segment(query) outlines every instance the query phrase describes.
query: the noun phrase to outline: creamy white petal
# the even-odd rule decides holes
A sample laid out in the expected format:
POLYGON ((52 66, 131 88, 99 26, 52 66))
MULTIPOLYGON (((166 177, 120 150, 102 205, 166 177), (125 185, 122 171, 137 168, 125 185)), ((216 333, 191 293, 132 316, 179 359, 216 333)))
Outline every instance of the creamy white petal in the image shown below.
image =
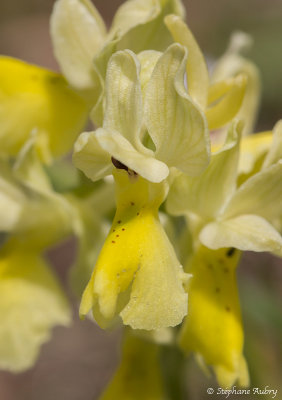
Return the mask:
POLYGON ((102 148, 97 138, 97 132, 83 132, 79 137, 76 142, 74 146, 73 161, 75 166, 80 169, 84 172, 86 176, 94 181, 98 180, 110 174, 112 170, 111 155, 106 151, 102 148))
POLYGON ((271 224, 261 217, 254 215, 242 215, 237 217, 217 222, 212 222, 204 227, 200 234, 200 241, 206 246, 212 249, 217 249, 225 247, 233 247, 245 251, 249 250, 259 252, 267 251, 282 255, 282 236, 275 230, 271 224))
POLYGON ((129 50, 116 52, 110 59, 107 70, 106 83, 106 105, 105 116, 103 126, 106 130, 115 130, 119 132, 137 149, 143 149, 140 139, 140 135, 142 124, 142 103, 141 86, 139 77, 140 71, 140 64, 136 55, 129 50))
POLYGON ((164 23, 164 17, 168 14, 173 13, 184 17, 185 12, 184 8, 179 0, 130 0, 121 5, 116 14, 110 32, 110 38, 111 38, 117 35, 120 37, 117 50, 130 49, 137 53, 144 50, 151 49, 163 51, 171 42, 171 36, 164 23))
POLYGON ((118 34, 123 35, 131 29, 138 25, 143 24, 153 19, 159 14, 160 10, 160 6, 158 1, 152 0, 133 0, 129 1, 125 1, 118 9, 114 17, 112 25, 109 34, 110 37, 118 34))
POLYGON ((156 157, 164 162, 170 167, 175 167, 190 175, 196 175, 200 173, 207 164, 209 159, 209 136, 205 118, 187 93, 184 84, 184 76, 187 58, 187 52, 185 48, 178 44, 172 44, 160 58, 156 65, 146 89, 144 106, 145 122, 151 137, 156 147, 156 157))
POLYGON ((152 182, 161 182, 168 176, 169 172, 167 165, 153 157, 153 155, 145 155, 139 152, 131 145, 129 141, 116 131, 108 131, 101 128, 96 133, 100 146, 113 157, 120 162, 146 179, 152 182))
POLYGON ((253 214, 261 216, 271 222, 282 216, 282 159, 280 162, 269 167, 254 175, 242 184, 236 192, 227 206, 224 212, 224 218, 232 218, 244 214, 253 214))
POLYGON ((168 212, 174 215, 182 215, 188 212, 196 213, 202 218, 214 218, 232 195, 235 189, 237 174, 237 167, 239 151, 239 139, 237 131, 241 131, 238 123, 234 122, 231 127, 225 145, 217 152, 212 154, 210 163, 207 168, 200 176, 192 177, 181 175, 174 180, 169 193, 167 201, 167 206, 168 212))
POLYGON ((103 20, 90 0, 57 0, 52 13, 50 30, 55 56, 64 74, 70 83, 75 87, 79 89, 87 89, 95 87, 97 77, 92 65, 92 61, 95 54, 99 51, 105 40, 106 30, 103 20))
POLYGON ((203 55, 192 33, 186 24, 179 16, 174 15, 170 15, 165 18, 165 23, 170 31, 175 41, 186 47, 188 50, 188 57, 186 67, 186 74, 188 86, 188 91, 192 98, 195 100, 204 108, 206 108, 209 83, 209 78, 207 66, 203 55))
POLYGON ((151 50, 147 50, 138 54, 138 58, 140 62, 141 66, 140 75, 140 79, 142 91, 144 91, 149 80, 151 76, 156 64, 162 53, 157 51, 151 50))

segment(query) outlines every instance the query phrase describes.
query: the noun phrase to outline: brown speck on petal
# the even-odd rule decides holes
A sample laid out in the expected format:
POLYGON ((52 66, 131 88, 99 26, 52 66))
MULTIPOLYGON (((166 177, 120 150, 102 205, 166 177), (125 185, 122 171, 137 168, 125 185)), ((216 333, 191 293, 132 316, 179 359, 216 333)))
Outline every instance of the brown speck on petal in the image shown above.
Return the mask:
POLYGON ((235 248, 231 248, 226 252, 226 256, 228 257, 232 257, 236 250, 235 248))

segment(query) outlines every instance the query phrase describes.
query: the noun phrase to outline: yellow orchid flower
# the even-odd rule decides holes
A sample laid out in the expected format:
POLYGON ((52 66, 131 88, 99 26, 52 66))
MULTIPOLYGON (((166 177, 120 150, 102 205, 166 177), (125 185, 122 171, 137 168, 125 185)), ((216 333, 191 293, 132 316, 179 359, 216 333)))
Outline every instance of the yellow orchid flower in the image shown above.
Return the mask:
POLYGON ((158 209, 165 195, 165 191, 161 184, 151 184, 139 176, 130 177, 126 171, 115 171, 117 198, 117 209, 112 227, 99 256, 92 276, 84 292, 80 307, 80 315, 85 316, 91 308, 94 316, 101 326, 106 327, 116 315, 120 315, 124 324, 129 325, 133 328, 151 330, 179 324, 187 312, 187 296, 182 285, 187 282, 188 276, 184 274, 171 245, 158 219, 158 209))
POLYGON ((1 320, 0 335, 0 368, 16 372, 25 370, 33 365, 38 355, 40 346, 50 338, 52 328, 56 325, 70 325, 70 311, 67 300, 49 266, 41 254, 46 247, 56 244, 72 232, 76 231, 77 219, 75 211, 68 201, 53 191, 35 150, 36 137, 31 137, 25 144, 14 163, 6 160, 0 162, 0 232, 5 234, 0 250, 0 316, 1 320))
POLYGON ((205 118, 200 110, 193 102, 184 87, 184 77, 187 53, 181 45, 173 44, 158 59, 148 80, 148 67, 145 73, 140 72, 140 63, 136 55, 128 50, 118 52, 113 55, 108 66, 106 82, 106 107, 103 127, 98 129, 94 132, 85 132, 80 136, 75 145, 73 158, 75 165, 79 168, 92 180, 97 180, 112 173, 114 165, 111 161, 112 157, 151 182, 160 182, 168 177, 170 168, 176 168, 190 175, 197 175, 205 168, 209 159, 209 137, 205 118), (154 151, 142 144, 146 137, 146 127, 153 143, 154 151), (142 94, 141 83, 144 89, 142 94))
POLYGON ((200 241, 206 246, 212 249, 218 249, 224 247, 234 247, 241 250, 264 251, 271 251, 278 254, 282 253, 282 240, 279 234, 271 225, 282 213, 280 197, 282 193, 281 170, 282 164, 276 151, 278 139, 278 134, 273 148, 270 152, 269 161, 262 170, 253 175, 237 188, 236 185, 238 173, 239 145, 238 131, 241 125, 235 122, 231 128, 225 146, 218 151, 212 154, 211 163, 198 179, 182 175, 176 178, 169 194, 167 207, 170 213, 178 215, 191 215, 196 223, 200 241))
POLYGON ((281 155, 281 135, 277 132, 271 148, 265 159, 263 168, 237 187, 240 124, 234 122, 231 127, 225 145, 212 155, 210 164, 200 177, 195 178, 182 175, 175 179, 168 197, 167 207, 169 212, 175 215, 185 215, 192 230, 195 245, 194 254, 187 264, 187 272, 193 273, 188 290, 189 296, 189 312, 180 334, 180 345, 186 352, 195 351, 205 363, 213 367, 219 382, 223 387, 230 387, 237 381, 242 385, 248 385, 247 367, 242 354, 243 335, 236 284, 235 269, 239 259, 239 250, 269 251, 282 256, 282 238, 275 226, 280 227, 282 211, 282 187, 281 174, 282 170, 281 155))
POLYGON ((111 400, 114 398, 118 400, 162 400, 166 398, 162 378, 160 367, 160 347, 149 341, 143 340, 127 331, 124 339, 122 353, 122 360, 113 378, 100 398, 100 400, 111 400))
POLYGON ((219 82, 213 83, 209 75, 206 63, 203 55, 192 33, 182 19, 175 15, 169 15, 165 17, 165 22, 174 40, 187 48, 189 54, 186 66, 186 73, 188 92, 192 98, 201 108, 205 112, 209 128, 211 130, 217 129, 225 125, 234 118, 240 109, 244 98, 247 81, 247 76, 244 71, 238 70, 232 75, 222 77, 219 82))
POLYGON ((236 279, 236 268, 240 258, 240 251, 233 249, 210 250, 204 246, 200 246, 184 268, 192 274, 189 286, 189 312, 180 330, 179 343, 182 350, 187 354, 193 352, 209 366, 213 368, 218 382, 222 388, 231 387, 237 381, 240 386, 249 386, 249 381, 247 364, 242 353, 243 349, 244 336, 241 318, 236 279))
POLYGON ((1 321, 0 330, 0 368, 15 372, 19 372, 31 367, 36 360, 41 345, 50 339, 51 330, 56 325, 69 326, 71 318, 68 303, 56 279, 44 258, 39 253, 26 249, 18 249, 7 244, 0 251, 0 317, 1 321))
POLYGON ((114 172, 117 194, 117 210, 113 225, 98 259, 94 272, 82 298, 80 312, 83 316, 92 308, 95 319, 105 327, 118 313, 125 323, 136 329, 158 329, 179 324, 187 312, 187 307, 183 307, 186 297, 182 284, 187 278, 183 273, 172 247, 158 219, 158 209, 166 194, 166 183, 162 182, 167 178, 171 169, 178 169, 195 176, 207 165, 209 154, 207 128, 203 115, 191 100, 184 87, 184 75, 186 63, 186 50, 181 46, 175 43, 156 59, 156 53, 142 54, 142 60, 147 62, 152 55, 155 61, 153 71, 147 66, 144 73, 139 73, 140 66, 137 56, 128 50, 115 53, 109 63, 106 81, 106 109, 103 127, 94 132, 83 133, 76 142, 73 158, 75 165, 94 181, 114 172), (143 144, 147 134, 155 145, 155 152, 143 144))
POLYGON ((61 75, 16 59, 2 56, 0 60, 0 117, 2 122, 0 129, 0 156, 16 156, 31 134, 36 133, 36 146, 42 159, 47 163, 53 156, 57 157, 69 151, 78 133, 84 126, 87 115, 87 109, 84 100, 70 88, 65 80, 61 75))
POLYGON ((116 12, 110 29, 108 33, 101 17, 95 7, 90 0, 57 0, 51 18, 50 31, 55 55, 64 75, 71 85, 85 95, 93 109, 91 115, 93 122, 98 126, 102 126, 104 110, 104 83, 107 64, 112 54, 120 50, 129 49, 137 53, 148 49, 163 50, 172 42, 168 31, 163 22, 164 16, 170 13, 174 13, 184 18, 185 10, 180 0, 129 0, 123 3, 116 12))

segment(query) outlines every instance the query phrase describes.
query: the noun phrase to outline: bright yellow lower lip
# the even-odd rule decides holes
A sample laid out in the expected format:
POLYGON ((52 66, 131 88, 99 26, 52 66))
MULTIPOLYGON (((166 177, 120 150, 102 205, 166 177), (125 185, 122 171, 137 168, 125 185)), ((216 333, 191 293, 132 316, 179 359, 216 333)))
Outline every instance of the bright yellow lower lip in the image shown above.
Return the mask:
POLYGON ((80 314, 85 315, 91 308, 97 320, 101 320, 103 324, 113 319, 118 313, 122 318, 124 323, 136 329, 145 329, 150 330, 179 324, 187 312, 187 295, 184 290, 183 283, 187 277, 183 272, 172 247, 158 219, 158 207, 163 199, 162 190, 151 190, 153 184, 139 177, 132 181, 125 170, 117 170, 115 174, 117 198, 117 209, 113 224, 98 259, 90 281, 85 289, 80 306, 80 314), (105 319, 104 323, 101 317, 105 319))

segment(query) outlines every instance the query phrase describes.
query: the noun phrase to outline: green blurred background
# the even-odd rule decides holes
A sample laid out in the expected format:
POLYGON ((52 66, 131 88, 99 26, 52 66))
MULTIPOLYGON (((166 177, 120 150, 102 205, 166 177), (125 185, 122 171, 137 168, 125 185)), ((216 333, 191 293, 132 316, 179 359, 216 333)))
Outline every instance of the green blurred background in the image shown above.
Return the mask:
MULTIPOLYGON (((36 367, 22 374, 14 375, 0 371, 0 400, 96 400, 118 363, 118 345, 121 336, 120 332, 105 332, 89 321, 80 322, 76 315, 71 329, 56 328, 52 340, 44 345, 36 367)), ((218 57, 225 50, 231 33, 235 30, 244 30, 254 37, 254 44, 249 57, 256 62, 261 72, 263 89, 261 108, 256 131, 271 129, 277 120, 282 117, 282 0, 191 0, 184 2, 187 12, 187 21, 205 54, 212 59, 218 57)), ((282 270, 281 260, 266 254, 245 253, 238 272, 244 323, 246 328, 246 356, 249 363, 253 387, 257 386, 263 389, 267 384, 270 388, 279 390, 276 400, 282 399, 281 375, 282 355, 282 320, 281 316, 282 270)), ((49 18, 54 1, 50 0, 0 0, 0 53, 19 58, 39 65, 58 70, 58 67, 54 59, 49 35, 49 18)), ((217 387, 215 382, 207 380, 199 370, 198 366, 191 360, 188 365, 186 378, 187 400, 201 400, 222 397, 206 395, 207 387, 217 387)), ((51 255, 56 270, 66 286, 68 268, 71 264, 75 249, 74 243, 68 242, 62 247, 53 251, 51 255)), ((116 8, 123 2, 117 0, 98 0, 94 3, 109 25, 116 8)), ((230 396, 229 399, 269 399, 269 396, 253 396, 230 396)), ((74 301, 74 315, 78 314, 74 301)))

